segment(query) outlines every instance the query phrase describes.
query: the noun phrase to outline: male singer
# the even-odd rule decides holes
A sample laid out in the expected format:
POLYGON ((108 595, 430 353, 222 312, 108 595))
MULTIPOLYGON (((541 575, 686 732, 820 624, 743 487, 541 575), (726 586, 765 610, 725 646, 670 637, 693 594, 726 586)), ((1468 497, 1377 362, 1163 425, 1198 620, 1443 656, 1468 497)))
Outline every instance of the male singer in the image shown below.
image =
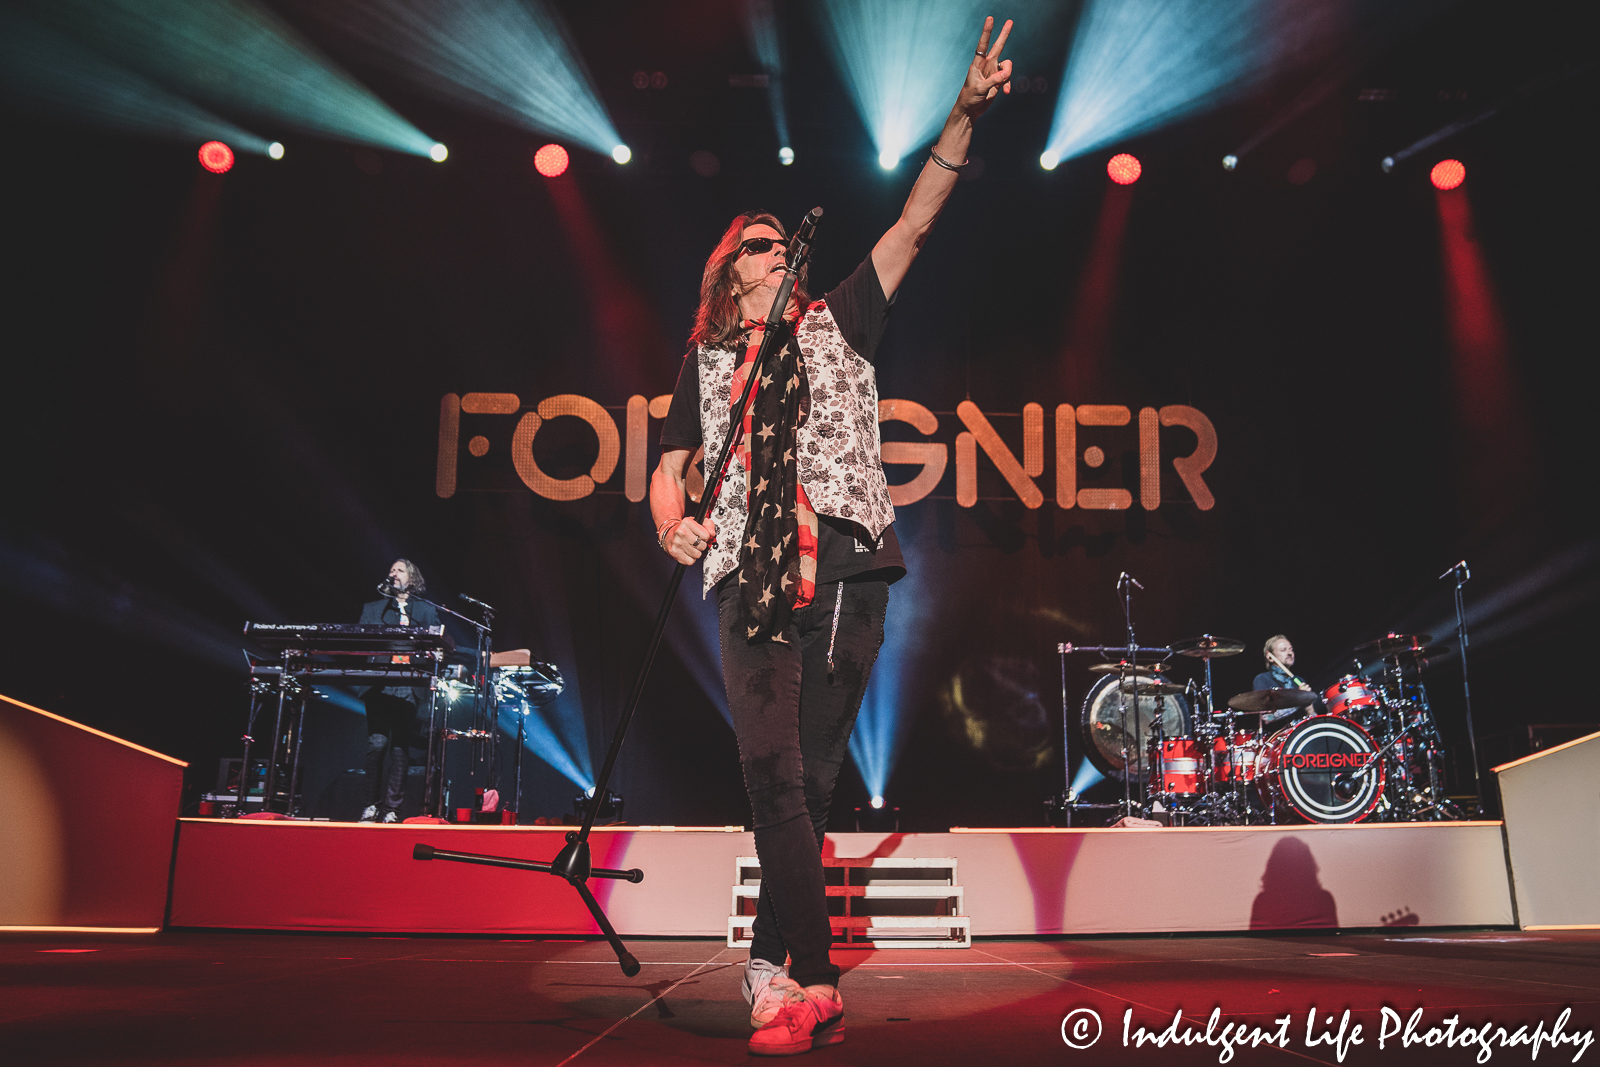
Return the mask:
MULTIPOLYGON (((410 761, 408 749, 420 736, 418 719, 428 701, 429 687, 373 687, 363 694, 370 743, 365 758, 366 805, 360 817, 360 822, 398 823, 410 761)), ((419 596, 427 589, 420 569, 409 559, 398 559, 391 565, 385 585, 393 594, 364 605, 359 622, 365 624, 416 626, 440 626, 440 620, 432 604, 412 600, 412 592, 419 596)))

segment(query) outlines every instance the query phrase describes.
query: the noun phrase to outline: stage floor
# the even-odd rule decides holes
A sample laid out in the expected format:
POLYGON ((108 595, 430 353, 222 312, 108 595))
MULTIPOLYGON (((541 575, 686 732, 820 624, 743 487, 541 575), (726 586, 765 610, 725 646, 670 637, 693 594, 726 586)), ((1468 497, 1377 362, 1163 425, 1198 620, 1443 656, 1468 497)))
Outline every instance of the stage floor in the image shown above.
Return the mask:
MULTIPOLYGON (((199 932, 142 935, 0 934, 0 1063, 318 1064, 573 1064, 747 1063, 745 1008, 738 989, 744 953, 711 941, 636 941, 632 947, 645 966, 634 980, 623 977, 604 942, 199 932)), ((1122 1048, 1122 1013, 1132 1007, 1135 1026, 1164 1030, 1181 1007, 1184 1023, 1202 1032, 1213 1007, 1223 1011, 1217 1027, 1242 1021, 1276 1031, 1275 1018, 1291 1015, 1287 1048, 1240 1049, 1232 1063, 1338 1062, 1333 1046, 1306 1047, 1306 1012, 1338 1016, 1348 1007, 1364 1032, 1343 1063, 1476 1064, 1477 1048, 1375 1047, 1384 1005, 1405 1016, 1422 1006, 1421 1033, 1458 1014, 1463 1025, 1551 1026, 1570 1007, 1563 1035, 1600 1030, 1600 932, 1411 931, 1360 935, 1183 937, 1040 941, 986 940, 965 951, 839 951, 848 1030, 843 1044, 810 1054, 818 1064, 1219 1063, 1218 1047, 1122 1048), (1062 1042, 1062 1019, 1077 1008, 1097 1011, 1105 1030, 1091 1051, 1073 1051, 1062 1042)), ((1490 1064, 1531 1063, 1527 1047, 1496 1048, 1490 1064)), ((1575 1046, 1541 1047, 1539 1063, 1570 1064, 1575 1046)))

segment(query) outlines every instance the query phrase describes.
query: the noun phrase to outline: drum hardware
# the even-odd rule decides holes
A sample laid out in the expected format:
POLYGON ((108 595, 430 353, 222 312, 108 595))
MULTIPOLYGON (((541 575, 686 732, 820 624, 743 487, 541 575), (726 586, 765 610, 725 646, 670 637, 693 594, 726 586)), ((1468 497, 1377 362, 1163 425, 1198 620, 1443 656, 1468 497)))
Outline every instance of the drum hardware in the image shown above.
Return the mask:
POLYGON ((1046 804, 1052 812, 1062 812, 1068 826, 1071 811, 1079 805, 1071 783, 1070 739, 1072 732, 1065 657, 1072 652, 1090 652, 1118 656, 1120 662, 1094 665, 1092 672, 1104 675, 1087 692, 1080 715, 1089 761, 1104 774, 1122 780, 1123 798, 1120 809, 1125 816, 1135 814, 1133 790, 1136 781, 1140 789, 1139 808, 1148 802, 1159 743, 1166 736, 1169 718, 1177 736, 1187 731, 1188 709, 1179 686, 1175 693, 1123 691, 1122 684, 1157 676, 1154 663, 1143 667, 1138 661, 1141 653, 1166 659, 1173 651, 1166 646, 1144 647, 1137 644, 1131 609, 1132 589, 1143 585, 1124 572, 1117 578, 1116 589, 1125 618, 1128 644, 1116 646, 1077 646, 1063 642, 1056 647, 1061 658, 1062 688, 1064 792, 1046 804), (1114 690, 1117 702, 1113 711, 1109 698, 1114 690), (1155 748, 1146 743, 1147 737, 1157 743, 1155 748))
POLYGON ((497 667, 493 670, 493 685, 500 705, 521 704, 517 719, 516 755, 514 760, 513 813, 521 812, 522 765, 525 743, 526 716, 534 709, 553 701, 564 690, 564 679, 559 669, 552 664, 531 662, 531 654, 520 657, 529 660, 525 665, 497 667))
POLYGON ((1442 580, 1447 577, 1454 577, 1454 599, 1457 621, 1457 647, 1460 652, 1465 716, 1473 768, 1474 792, 1480 798, 1478 803, 1481 810, 1483 794, 1480 781, 1474 722, 1472 714, 1467 668, 1468 637, 1465 618, 1463 585, 1472 578, 1470 571, 1464 558, 1438 577, 1442 580))

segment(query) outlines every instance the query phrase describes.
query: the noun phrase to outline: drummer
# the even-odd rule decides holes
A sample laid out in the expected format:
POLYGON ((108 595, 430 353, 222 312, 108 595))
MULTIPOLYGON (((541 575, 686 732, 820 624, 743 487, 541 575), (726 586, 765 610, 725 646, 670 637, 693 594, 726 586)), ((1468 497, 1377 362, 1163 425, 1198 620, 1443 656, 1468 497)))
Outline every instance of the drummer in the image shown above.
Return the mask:
MULTIPOLYGON (((1252 688, 1257 690, 1297 688, 1309 692, 1314 692, 1311 686, 1293 672, 1296 659, 1293 645, 1285 635, 1277 634, 1268 639, 1263 648, 1266 669, 1255 677, 1252 688)), ((1311 714, 1320 714, 1324 712, 1320 700, 1308 709, 1311 714)))

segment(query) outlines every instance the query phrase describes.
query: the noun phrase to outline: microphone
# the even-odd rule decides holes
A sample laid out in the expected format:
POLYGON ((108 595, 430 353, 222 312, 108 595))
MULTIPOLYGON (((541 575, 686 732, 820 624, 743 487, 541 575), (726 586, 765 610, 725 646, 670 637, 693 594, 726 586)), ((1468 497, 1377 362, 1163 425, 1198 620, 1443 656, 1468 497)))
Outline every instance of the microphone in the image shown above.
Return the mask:
POLYGON ((387 598, 393 599, 402 589, 393 585, 391 581, 386 578, 377 585, 377 591, 382 595, 387 598))
POLYGON ((1460 572, 1462 581, 1469 581, 1472 577, 1466 561, 1463 559, 1444 572, 1439 577, 1439 581, 1453 574, 1460 572))
POLYGON ((1354 798, 1358 790, 1355 777, 1343 775, 1333 781, 1332 791, 1337 798, 1344 801, 1348 801, 1354 798))
POLYGON ((788 249, 787 262, 790 267, 798 269, 795 265, 809 257, 808 251, 803 251, 804 246, 808 246, 813 239, 816 225, 823 214, 823 208, 819 206, 814 208, 805 216, 792 237, 788 249))
POLYGON ((465 594, 458 593, 458 598, 468 603, 476 606, 486 611, 494 611, 491 607, 482 601, 474 598, 465 594))
POLYGON ((1135 587, 1143 591, 1145 587, 1138 581, 1124 571, 1121 574, 1119 580, 1119 587, 1126 583, 1130 584, 1135 587))

